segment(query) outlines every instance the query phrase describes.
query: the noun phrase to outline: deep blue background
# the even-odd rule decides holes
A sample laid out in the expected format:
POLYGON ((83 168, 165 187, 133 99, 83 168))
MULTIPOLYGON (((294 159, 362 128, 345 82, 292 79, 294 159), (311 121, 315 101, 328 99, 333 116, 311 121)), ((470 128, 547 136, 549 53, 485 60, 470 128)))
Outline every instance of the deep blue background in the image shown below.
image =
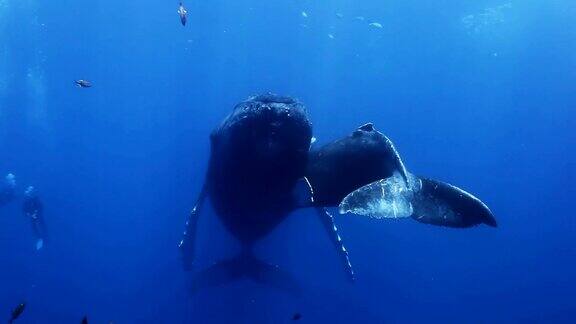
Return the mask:
MULTIPOLYGON (((573 322, 576 315, 576 222, 574 218, 576 71, 576 3, 572 0, 538 1, 381 1, 243 0, 189 1, 188 26, 181 27, 176 12, 178 4, 164 1, 30 1, 0 0, 0 173, 15 172, 20 190, 32 183, 43 197, 51 239, 43 251, 36 253, 30 227, 16 203, 0 209, 0 319, 22 300, 29 303, 20 323, 77 323, 87 313, 91 323, 287 323, 295 312, 302 313, 302 322, 454 322, 573 322), (344 135, 369 120, 394 141, 410 171, 460 186, 482 198, 494 211, 500 226, 458 230, 423 225, 410 220, 380 221, 345 215, 337 218, 359 280, 355 285, 347 284, 334 249, 311 211, 298 211, 259 245, 258 255, 296 277, 299 294, 246 280, 191 293, 189 275, 181 270, 177 248, 185 218, 199 190, 207 163, 209 131, 243 98, 266 91, 295 96, 307 105, 319 145, 344 135), (92 89, 77 89, 71 81, 82 78, 93 81, 92 89), (478 28, 467 27, 462 18, 472 13, 478 28), (497 8, 498 16, 487 20, 485 8, 497 8), (382 30, 367 24, 375 21, 382 24, 382 30)), ((209 208, 200 220, 198 254, 200 269, 236 253, 238 248, 209 208)))

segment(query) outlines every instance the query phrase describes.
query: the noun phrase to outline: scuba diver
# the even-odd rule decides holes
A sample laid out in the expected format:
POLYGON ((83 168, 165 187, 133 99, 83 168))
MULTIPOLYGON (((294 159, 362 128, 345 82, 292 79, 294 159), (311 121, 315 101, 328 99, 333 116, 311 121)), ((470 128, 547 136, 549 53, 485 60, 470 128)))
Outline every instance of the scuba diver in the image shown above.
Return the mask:
POLYGON ((23 212, 26 217, 30 218, 34 235, 36 239, 36 249, 39 250, 43 248, 44 242, 46 238, 46 229, 43 217, 43 204, 39 198, 36 190, 33 186, 29 186, 26 190, 24 194, 23 208, 23 212))
POLYGON ((13 200, 15 196, 16 182, 15 177, 12 173, 8 173, 5 177, 3 182, 1 183, 0 184, 0 207, 5 205, 9 203, 13 200))

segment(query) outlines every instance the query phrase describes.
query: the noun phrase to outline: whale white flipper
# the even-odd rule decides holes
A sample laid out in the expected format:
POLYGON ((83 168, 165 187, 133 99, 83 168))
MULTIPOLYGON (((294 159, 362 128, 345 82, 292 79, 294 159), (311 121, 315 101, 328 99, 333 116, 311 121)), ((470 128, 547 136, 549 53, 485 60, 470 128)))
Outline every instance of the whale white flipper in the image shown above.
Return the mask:
POLYGON ((327 208, 321 208, 317 207, 315 209, 324 227, 327 232, 332 243, 336 246, 337 252, 341 261, 344 266, 347 276, 350 281, 355 281, 355 274, 350 261, 348 252, 343 243, 342 239, 338 233, 338 229, 334 221, 334 217, 328 212, 327 208))
POLYGON ((412 216, 414 209, 412 205, 414 195, 421 187, 420 180, 410 174, 407 175, 409 185, 407 186, 402 175, 396 171, 392 177, 376 181, 358 189, 346 196, 339 205, 339 211, 341 214, 348 213, 365 216, 378 219, 387 218, 406 218, 412 216))
POLYGON ((471 194, 455 186, 439 181, 424 178, 420 178, 422 187, 415 196, 413 201, 414 211, 412 218, 422 223, 457 228, 466 228, 481 224, 485 224, 492 227, 497 227, 497 222, 492 212, 482 201, 471 194))
POLYGON ((409 186, 404 185, 400 174, 396 173, 391 177, 373 182, 354 191, 345 197, 339 206, 340 214, 349 213, 378 219, 389 218, 405 218, 410 217, 422 223, 457 228, 464 228, 482 224, 496 227, 497 223, 490 209, 481 201, 471 194, 455 186, 435 180, 417 177, 409 173, 407 175, 409 186))
POLYGON ((198 217, 202 210, 207 193, 206 184, 204 184, 199 196, 186 221, 185 226, 185 230, 183 234, 182 238, 178 246, 180 250, 183 264, 183 268, 186 272, 192 270, 195 254, 195 241, 197 229, 198 217))

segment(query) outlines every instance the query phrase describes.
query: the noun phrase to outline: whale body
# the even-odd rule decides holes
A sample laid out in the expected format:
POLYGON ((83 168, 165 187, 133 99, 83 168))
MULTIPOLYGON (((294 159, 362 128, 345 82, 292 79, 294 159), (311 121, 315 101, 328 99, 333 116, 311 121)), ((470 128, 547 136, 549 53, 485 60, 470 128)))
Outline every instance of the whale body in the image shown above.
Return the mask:
POLYGON ((291 98, 271 95, 262 95, 251 98, 237 105, 233 111, 211 135, 211 154, 209 168, 206 180, 208 194, 217 213, 229 231, 241 241, 249 243, 258 239, 269 232, 293 210, 295 205, 293 190, 296 182, 304 176, 312 134, 312 127, 303 105, 291 98))
POLYGON ((409 173, 391 140, 375 129, 372 123, 362 125, 345 137, 321 146, 312 145, 312 127, 304 105, 289 97, 267 94, 252 97, 236 105, 234 109, 210 135, 210 157, 203 187, 187 220, 183 237, 179 245, 185 270, 190 270, 194 264, 195 238, 198 219, 206 198, 210 199, 217 215, 230 233, 242 243, 243 251, 238 258, 222 262, 205 272, 228 275, 230 266, 242 269, 256 277, 260 274, 275 272, 274 268, 258 261, 251 253, 251 245, 269 233, 297 208, 313 208, 328 236, 334 246, 349 279, 355 279, 347 250, 344 246, 333 217, 327 208, 341 206, 345 199, 345 211, 356 211, 360 214, 386 218, 410 217, 418 222, 448 227, 463 228, 484 224, 495 227, 496 221, 490 209, 473 195, 455 186, 409 173))
MULTIPOLYGON (((403 181, 398 182, 411 193, 409 202, 411 211, 403 215, 422 223, 457 228, 466 228, 481 224, 496 227, 497 223, 490 209, 480 200, 471 194, 455 186, 439 181, 412 175, 408 173, 404 164, 391 140, 374 128, 373 124, 369 123, 360 127, 347 136, 327 144, 311 152, 306 174, 314 190, 315 204, 323 206, 338 206, 348 195, 366 192, 371 195, 367 200, 364 194, 350 206, 346 206, 346 210, 361 210, 370 215, 369 209, 388 200, 393 202, 389 192, 383 195, 383 186, 378 186, 378 181, 382 185, 389 185, 382 180, 392 179, 396 172, 403 181)), ((381 215, 376 218, 397 218, 392 215, 381 215)), ((387 209, 383 209, 380 213, 388 213, 387 209)))

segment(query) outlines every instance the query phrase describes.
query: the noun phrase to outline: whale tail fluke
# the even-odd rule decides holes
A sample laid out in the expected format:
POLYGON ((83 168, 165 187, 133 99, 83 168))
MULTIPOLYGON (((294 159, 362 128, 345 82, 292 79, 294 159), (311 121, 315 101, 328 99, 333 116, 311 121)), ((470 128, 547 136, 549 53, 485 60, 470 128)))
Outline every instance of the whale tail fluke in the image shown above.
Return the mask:
POLYGON ((299 285, 293 276, 276 265, 270 264, 258 259, 252 254, 250 249, 244 249, 239 255, 230 259, 222 260, 203 270, 195 274, 192 279, 192 291, 195 292, 201 289, 220 286, 244 279, 247 279, 298 295, 299 293, 299 285))

